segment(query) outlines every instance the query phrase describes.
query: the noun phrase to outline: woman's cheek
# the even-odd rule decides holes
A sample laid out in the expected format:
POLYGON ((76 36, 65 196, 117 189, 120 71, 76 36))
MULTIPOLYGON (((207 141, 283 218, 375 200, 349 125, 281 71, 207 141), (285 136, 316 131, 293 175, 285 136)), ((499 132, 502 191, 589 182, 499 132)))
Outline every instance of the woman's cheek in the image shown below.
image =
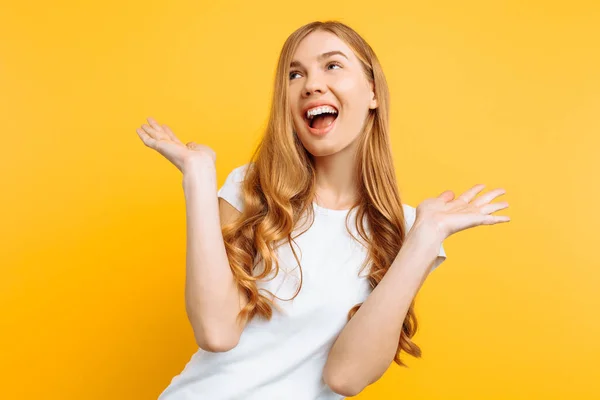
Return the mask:
POLYGON ((344 76, 337 79, 336 86, 340 92, 347 93, 352 92, 356 90, 357 84, 356 80, 352 77, 348 76, 344 76))

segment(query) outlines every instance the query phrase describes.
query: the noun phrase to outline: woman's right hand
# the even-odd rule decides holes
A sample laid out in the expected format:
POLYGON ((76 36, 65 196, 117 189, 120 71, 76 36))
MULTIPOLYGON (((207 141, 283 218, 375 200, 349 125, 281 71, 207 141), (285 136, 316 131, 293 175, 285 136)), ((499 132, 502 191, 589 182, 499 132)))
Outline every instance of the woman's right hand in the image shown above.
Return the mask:
POLYGON ((193 164, 198 159, 209 157, 216 163, 216 154, 210 147, 192 142, 184 144, 179 140, 167 125, 160 125, 153 119, 149 117, 147 120, 149 124, 144 124, 136 130, 145 145, 157 151, 166 158, 173 164, 184 174, 186 167, 193 164))

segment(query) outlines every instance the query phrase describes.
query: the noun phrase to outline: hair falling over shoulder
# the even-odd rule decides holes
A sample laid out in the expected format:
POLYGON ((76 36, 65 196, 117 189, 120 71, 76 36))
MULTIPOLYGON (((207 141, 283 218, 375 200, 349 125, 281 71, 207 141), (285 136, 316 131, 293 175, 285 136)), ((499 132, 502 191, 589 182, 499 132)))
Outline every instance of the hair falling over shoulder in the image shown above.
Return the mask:
MULTIPOLYGON (((223 238, 233 274, 240 288, 248 296, 248 303, 238 316, 242 321, 258 317, 271 319, 274 302, 259 292, 256 282, 279 270, 274 244, 288 241, 299 266, 300 262, 292 244, 292 232, 303 213, 313 216, 312 202, 315 194, 315 172, 311 153, 307 152, 294 132, 292 117, 288 103, 288 69, 296 48, 301 40, 314 30, 324 30, 333 33, 348 44, 362 64, 367 78, 374 83, 378 107, 370 111, 359 139, 356 168, 359 185, 359 202, 352 207, 357 209, 357 229, 368 250, 368 258, 362 268, 370 266, 368 278, 372 289, 380 282, 400 250, 406 235, 403 209, 397 186, 389 139, 389 92, 382 68, 373 50, 359 34, 345 24, 335 21, 321 22, 317 21, 303 26, 291 34, 284 44, 278 61, 271 107, 265 134, 253 155, 242 184, 244 208, 239 218, 223 228, 223 238), (264 263, 262 273, 254 276, 256 263, 260 260, 264 263), (368 230, 363 224, 366 219, 368 230)), ((421 349, 411 340, 418 328, 413 300, 404 321, 394 361, 399 365, 406 366, 399 358, 402 351, 416 357, 421 357, 421 349)), ((349 310, 348 321, 359 310, 361 303, 349 310)), ((302 281, 293 299, 300 292, 302 281)))

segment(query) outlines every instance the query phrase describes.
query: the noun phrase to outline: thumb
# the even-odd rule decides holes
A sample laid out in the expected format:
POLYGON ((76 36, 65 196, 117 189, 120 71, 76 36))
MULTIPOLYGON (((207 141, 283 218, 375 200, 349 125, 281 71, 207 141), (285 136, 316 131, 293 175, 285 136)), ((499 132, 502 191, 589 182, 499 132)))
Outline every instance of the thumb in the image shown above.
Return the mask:
POLYGON ((452 190, 447 190, 443 192, 437 197, 439 198, 443 200, 445 201, 443 202, 448 202, 454 199, 455 196, 452 190))

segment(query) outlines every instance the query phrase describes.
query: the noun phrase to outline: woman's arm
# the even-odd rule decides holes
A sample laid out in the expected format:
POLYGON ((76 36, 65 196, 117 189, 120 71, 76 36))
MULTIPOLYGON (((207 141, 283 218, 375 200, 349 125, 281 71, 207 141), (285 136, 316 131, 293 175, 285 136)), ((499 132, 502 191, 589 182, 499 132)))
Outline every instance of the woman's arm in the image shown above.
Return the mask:
POLYGON ((408 233, 404 244, 386 274, 342 331, 330 351, 323 375, 324 380, 334 391, 347 396, 355 395, 382 376, 394 358, 402 325, 413 298, 428 275, 444 239, 457 232, 482 225, 492 225, 511 221, 511 217, 491 214, 508 207, 508 202, 490 203, 495 198, 505 193, 504 188, 497 188, 477 197, 484 188, 485 184, 477 184, 456 198, 453 191, 447 190, 436 198, 426 199, 416 209, 417 214, 414 224, 408 233))
POLYGON ((245 323, 237 323, 237 315, 247 302, 246 297, 238 288, 229 265, 221 230, 222 217, 228 215, 226 205, 218 202, 215 166, 213 161, 207 158, 185 170, 182 185, 184 190, 186 206, 187 240, 185 300, 187 315, 192 327, 197 344, 203 349, 214 352, 228 351, 237 345, 245 323))
POLYGON ((367 386, 378 380, 389 367, 397 351, 402 325, 412 301, 425 279, 438 254, 441 242, 428 227, 415 225, 409 232, 401 249, 386 274, 343 329, 331 349, 323 373, 323 379, 333 391, 346 396, 353 396, 359 393, 367 386))

